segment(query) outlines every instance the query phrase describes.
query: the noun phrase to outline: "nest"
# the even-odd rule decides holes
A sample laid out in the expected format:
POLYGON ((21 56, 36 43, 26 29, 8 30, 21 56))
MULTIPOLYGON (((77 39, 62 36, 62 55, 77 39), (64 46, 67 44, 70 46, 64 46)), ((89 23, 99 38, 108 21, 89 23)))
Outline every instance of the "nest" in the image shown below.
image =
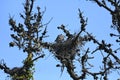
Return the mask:
POLYGON ((77 35, 74 36, 74 37, 66 39, 66 40, 60 42, 62 43, 55 43, 51 45, 51 50, 53 54, 54 52, 55 57, 60 60, 66 59, 69 60, 73 60, 75 57, 77 53, 78 55, 79 50, 80 52, 80 46, 81 48, 83 44, 84 46, 84 38, 82 37, 78 37, 76 38, 77 35))

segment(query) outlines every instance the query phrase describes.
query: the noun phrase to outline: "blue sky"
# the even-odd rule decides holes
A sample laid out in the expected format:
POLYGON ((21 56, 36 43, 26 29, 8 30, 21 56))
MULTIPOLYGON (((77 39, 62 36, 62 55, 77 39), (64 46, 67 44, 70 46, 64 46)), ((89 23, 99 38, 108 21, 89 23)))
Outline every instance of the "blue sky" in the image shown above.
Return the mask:
MULTIPOLYGON (((70 30, 72 33, 77 32, 79 32, 80 28, 78 12, 78 8, 80 8, 83 12, 85 17, 88 17, 88 21, 87 30, 95 35, 97 39, 101 40, 103 39, 107 39, 108 42, 113 42, 113 41, 110 37, 106 37, 110 34, 107 33, 112 31, 113 30, 108 27, 111 25, 111 17, 109 13, 110 12, 108 12, 102 8, 100 8, 95 4, 91 2, 88 2, 84 0, 36 0, 33 11, 36 11, 35 7, 40 6, 42 11, 44 11, 45 6, 46 7, 46 11, 43 17, 43 23, 44 23, 48 22, 52 17, 53 19, 48 26, 48 35, 51 37, 46 38, 47 41, 51 41, 53 42, 58 34, 62 34, 60 33, 63 31, 57 30, 57 27, 63 24, 67 26, 66 28, 70 30)), ((8 24, 9 15, 13 16, 17 23, 18 22, 22 21, 19 16, 19 13, 23 12, 23 7, 22 2, 23 4, 24 0, 2 0, 0 4, 0 11, 1 9, 0 16, 0 39, 0 45, 1 43, 0 50, 1 48, 0 56, 0 60, 3 59, 9 67, 21 66, 22 65, 21 61, 27 56, 23 52, 18 50, 16 47, 12 48, 9 47, 8 43, 13 40, 10 37, 10 33, 13 33, 9 30, 10 28, 10 26, 8 24)), ((60 68, 57 68, 55 67, 56 63, 60 63, 59 62, 55 60, 55 59, 50 53, 46 51, 47 53, 46 57, 44 59, 40 59, 36 64, 35 80, 72 80, 67 73, 66 75, 66 70, 64 71, 62 76, 60 78, 60 68)), ((3 71, 0 70, 0 80, 5 80, 6 76, 3 72, 3 71)))

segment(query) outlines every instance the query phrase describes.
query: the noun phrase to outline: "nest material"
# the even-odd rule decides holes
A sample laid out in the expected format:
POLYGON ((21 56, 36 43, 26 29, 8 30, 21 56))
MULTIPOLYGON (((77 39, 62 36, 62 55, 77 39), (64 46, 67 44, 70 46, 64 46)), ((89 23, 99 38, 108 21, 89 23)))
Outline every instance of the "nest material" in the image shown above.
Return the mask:
POLYGON ((60 43, 55 43, 50 47, 52 47, 51 51, 54 52, 55 57, 57 57, 57 59, 61 60, 65 59, 69 60, 73 60, 75 57, 75 56, 78 52, 80 48, 80 46, 81 48, 84 43, 83 40, 84 42, 84 38, 82 37, 78 37, 77 40, 75 35, 74 37, 70 38, 69 38, 65 40, 60 43))

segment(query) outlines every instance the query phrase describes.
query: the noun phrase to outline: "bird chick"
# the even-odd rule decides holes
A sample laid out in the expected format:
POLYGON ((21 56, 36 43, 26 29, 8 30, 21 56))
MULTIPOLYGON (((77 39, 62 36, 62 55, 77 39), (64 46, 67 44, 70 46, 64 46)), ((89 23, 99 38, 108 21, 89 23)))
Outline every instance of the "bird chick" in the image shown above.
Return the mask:
POLYGON ((61 35, 58 35, 55 41, 56 43, 60 43, 64 41, 64 35, 60 34, 61 35))

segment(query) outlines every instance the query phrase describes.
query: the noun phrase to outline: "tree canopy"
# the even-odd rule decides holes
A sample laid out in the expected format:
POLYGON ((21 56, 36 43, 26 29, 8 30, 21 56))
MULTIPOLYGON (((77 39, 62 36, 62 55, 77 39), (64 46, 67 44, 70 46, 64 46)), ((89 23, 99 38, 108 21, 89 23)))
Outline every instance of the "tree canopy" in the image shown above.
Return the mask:
MULTIPOLYGON (((78 13, 80 26, 77 26, 80 28, 79 32, 71 33, 64 24, 59 25, 56 29, 63 31, 63 33, 60 33, 53 42, 51 42, 45 41, 46 37, 50 37, 51 36, 47 36, 47 32, 49 32, 47 28, 49 23, 51 22, 52 18, 47 22, 44 25, 42 22, 45 11, 41 11, 41 9, 38 5, 37 10, 37 12, 34 13, 33 10, 35 0, 25 0, 25 2, 23 5, 24 9, 24 13, 20 13, 20 18, 22 18, 24 22, 19 22, 18 24, 16 19, 15 21, 10 15, 9 21, 9 25, 11 26, 10 30, 14 33, 10 34, 10 35, 13 40, 9 44, 10 47, 16 47, 20 50, 22 50, 24 54, 27 54, 27 57, 22 61, 23 65, 20 67, 16 66, 11 69, 7 65, 4 60, 1 60, 0 67, 0 69, 4 71, 4 73, 8 74, 11 79, 14 80, 34 80, 34 76, 33 75, 35 72, 35 62, 42 59, 47 54, 43 52, 45 49, 49 51, 57 61, 60 61, 55 66, 61 69, 61 75, 64 70, 65 67, 67 71, 72 80, 84 80, 89 78, 90 76, 94 80, 109 80, 110 73, 111 75, 113 71, 119 75, 120 63, 120 58, 119 54, 120 46, 119 48, 120 38, 120 1, 118 0, 85 0, 88 1, 93 2, 93 4, 98 4, 95 6, 98 6, 104 9, 110 13, 112 19, 112 23, 110 27, 109 25, 108 27, 113 29, 113 32, 107 32, 109 33, 109 37, 114 38, 116 42, 114 45, 111 41, 111 43, 109 43, 105 40, 98 40, 93 34, 88 31, 87 30, 88 23, 88 19, 83 13, 82 9, 78 9, 78 13), (96 56, 96 55, 101 57, 100 58, 99 63, 97 64, 92 63, 91 61, 97 61, 96 56), (91 44, 95 46, 95 49, 92 49, 91 46, 87 46, 87 44, 91 44), (118 32, 114 34, 114 30, 118 32), (116 45, 117 43, 118 47, 116 49, 116 45), (93 69, 96 67, 97 65, 97 69, 93 69)), ((118 80, 120 79, 118 76, 118 80)))

